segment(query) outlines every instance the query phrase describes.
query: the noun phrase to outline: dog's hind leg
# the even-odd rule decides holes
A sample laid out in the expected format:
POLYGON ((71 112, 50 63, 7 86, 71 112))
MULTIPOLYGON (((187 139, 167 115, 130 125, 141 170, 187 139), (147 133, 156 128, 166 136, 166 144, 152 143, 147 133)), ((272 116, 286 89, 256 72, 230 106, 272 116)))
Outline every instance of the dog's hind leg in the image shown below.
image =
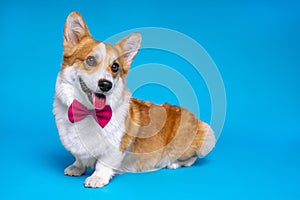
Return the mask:
POLYGON ((197 159, 197 157, 195 156, 193 157, 192 157, 186 160, 177 160, 172 163, 168 165, 167 166, 168 169, 176 169, 180 167, 188 167, 192 165, 197 159))

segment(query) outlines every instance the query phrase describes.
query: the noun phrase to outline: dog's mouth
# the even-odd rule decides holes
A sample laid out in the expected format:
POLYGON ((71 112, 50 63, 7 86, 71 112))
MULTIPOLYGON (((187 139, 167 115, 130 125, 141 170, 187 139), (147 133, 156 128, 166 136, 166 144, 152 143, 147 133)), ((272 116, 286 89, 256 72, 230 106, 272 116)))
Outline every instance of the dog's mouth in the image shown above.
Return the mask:
POLYGON ((86 94, 91 103, 94 105, 95 109, 97 109, 101 110, 105 107, 106 103, 106 96, 104 94, 100 93, 94 92, 89 88, 87 86, 84 81, 80 78, 79 79, 79 80, 81 88, 86 94))

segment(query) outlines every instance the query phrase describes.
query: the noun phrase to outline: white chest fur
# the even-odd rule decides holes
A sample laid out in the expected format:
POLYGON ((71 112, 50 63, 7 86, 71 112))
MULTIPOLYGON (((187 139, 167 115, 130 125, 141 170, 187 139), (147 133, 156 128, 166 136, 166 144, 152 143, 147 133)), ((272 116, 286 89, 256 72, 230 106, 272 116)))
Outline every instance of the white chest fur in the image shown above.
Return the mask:
POLYGON ((118 169, 123 157, 123 155, 119 148, 122 137, 125 131, 125 119, 128 112, 129 106, 130 93, 125 90, 123 85, 116 86, 114 90, 114 94, 109 97, 107 101, 112 108, 113 113, 110 122, 102 129, 92 116, 88 116, 84 119, 75 123, 71 123, 68 118, 68 109, 73 100, 76 99, 88 107, 86 100, 76 82, 76 73, 70 68, 68 73, 64 73, 63 77, 59 74, 57 79, 54 106, 53 110, 57 126, 61 140, 66 149, 70 151, 75 157, 78 157, 82 160, 86 160, 87 163, 91 163, 90 160, 99 160, 104 164, 114 169, 118 169))

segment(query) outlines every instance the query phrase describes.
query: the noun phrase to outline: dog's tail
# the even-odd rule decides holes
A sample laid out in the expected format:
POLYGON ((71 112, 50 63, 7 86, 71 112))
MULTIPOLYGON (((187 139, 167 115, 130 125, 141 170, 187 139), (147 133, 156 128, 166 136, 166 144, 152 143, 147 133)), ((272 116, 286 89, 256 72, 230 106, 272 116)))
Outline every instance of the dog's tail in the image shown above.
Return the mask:
POLYGON ((201 158, 205 157, 215 146, 216 142, 216 138, 214 133, 211 127, 207 124, 203 122, 200 122, 199 126, 197 127, 202 128, 203 126, 204 125, 200 123, 204 123, 206 127, 206 130, 203 135, 201 139, 202 140, 202 144, 200 148, 198 149, 197 154, 198 157, 201 158))

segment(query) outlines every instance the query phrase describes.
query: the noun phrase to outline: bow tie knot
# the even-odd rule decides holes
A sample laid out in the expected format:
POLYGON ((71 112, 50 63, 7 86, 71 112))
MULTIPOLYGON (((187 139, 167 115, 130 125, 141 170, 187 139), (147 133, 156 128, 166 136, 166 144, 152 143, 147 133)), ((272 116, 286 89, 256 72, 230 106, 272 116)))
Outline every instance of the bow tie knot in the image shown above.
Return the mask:
POLYGON ((86 108, 86 107, 76 100, 73 100, 73 101, 68 110, 68 117, 70 122, 72 123, 83 120, 83 119, 89 115, 93 116, 93 117, 99 125, 103 128, 107 125, 110 120, 112 116, 112 111, 110 106, 108 105, 106 105, 103 109, 99 110, 99 109, 90 110, 86 108))

